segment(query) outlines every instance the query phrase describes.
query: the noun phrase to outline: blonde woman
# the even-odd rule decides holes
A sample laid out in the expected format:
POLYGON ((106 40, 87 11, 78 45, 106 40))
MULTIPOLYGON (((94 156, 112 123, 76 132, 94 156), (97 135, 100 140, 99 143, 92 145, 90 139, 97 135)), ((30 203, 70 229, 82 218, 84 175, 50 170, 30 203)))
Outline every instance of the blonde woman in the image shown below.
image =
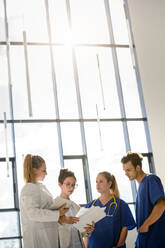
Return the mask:
POLYGON ((95 224, 95 228, 93 232, 89 238, 84 238, 85 247, 88 248, 127 248, 125 243, 127 235, 128 230, 134 229, 136 225, 131 212, 128 206, 128 204, 119 198, 119 192, 117 184, 115 177, 105 170, 104 172, 100 172, 97 176, 96 181, 96 186, 97 190, 100 195, 98 198, 90 202, 85 206, 88 208, 94 206, 104 207, 105 209, 106 216, 95 224))
POLYGON ((53 197, 47 189, 42 183, 42 182, 47 174, 46 164, 43 158, 39 156, 34 156, 27 154, 24 160, 24 179, 26 183, 21 192, 20 199, 20 205, 21 221, 23 232, 23 238, 24 248, 59 248, 58 237, 58 223, 76 223, 78 220, 78 218, 72 216, 69 218, 64 215, 68 210, 64 205, 58 210, 53 211, 49 209, 49 208, 53 202, 53 197))

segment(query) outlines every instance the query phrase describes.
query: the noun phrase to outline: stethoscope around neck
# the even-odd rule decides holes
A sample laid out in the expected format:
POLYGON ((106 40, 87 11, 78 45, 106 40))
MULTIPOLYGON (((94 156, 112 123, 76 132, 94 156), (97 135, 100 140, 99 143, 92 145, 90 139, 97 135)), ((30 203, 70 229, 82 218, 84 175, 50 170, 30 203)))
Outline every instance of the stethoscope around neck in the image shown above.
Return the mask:
MULTIPOLYGON (((113 203, 112 201, 109 205, 108 214, 107 212, 106 216, 113 217, 114 214, 116 210, 118 205, 116 201, 116 199, 114 195, 112 195, 113 203), (114 209, 112 213, 110 215, 110 211, 114 206, 114 209)), ((92 206, 94 206, 96 202, 101 196, 100 195, 97 199, 96 198, 92 204, 92 206)))

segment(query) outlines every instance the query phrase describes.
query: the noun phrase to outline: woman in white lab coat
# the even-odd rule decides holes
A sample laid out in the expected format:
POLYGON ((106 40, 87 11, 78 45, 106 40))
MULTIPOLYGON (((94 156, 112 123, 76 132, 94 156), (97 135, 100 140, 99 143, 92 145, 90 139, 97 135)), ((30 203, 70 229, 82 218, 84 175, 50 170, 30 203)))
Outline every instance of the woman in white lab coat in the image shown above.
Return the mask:
MULTIPOLYGON (((73 226, 65 223, 61 225, 58 225, 59 234, 60 246, 62 248, 82 248, 84 247, 84 243, 82 237, 90 234, 94 229, 94 222, 93 225, 87 225, 84 230, 84 233, 81 233, 73 226)), ((73 172, 68 170, 69 169, 61 169, 60 172, 58 179, 58 182, 61 189, 61 193, 60 196, 61 200, 66 200, 67 204, 69 204, 69 211, 65 214, 68 216, 72 216, 76 215, 80 208, 81 207, 74 202, 70 200, 70 196, 73 192, 76 186, 77 186, 76 182, 76 178, 73 172)))
POLYGON ((23 232, 23 238, 24 248, 59 248, 58 233, 58 223, 77 223, 77 217, 71 217, 69 218, 64 215, 67 211, 64 205, 58 210, 50 210, 49 207, 53 202, 53 198, 52 196, 45 186, 41 183, 44 179, 47 174, 45 160, 39 156, 33 156, 29 154, 25 156, 24 165, 24 178, 26 183, 21 192, 20 201, 20 205, 21 221, 23 232))

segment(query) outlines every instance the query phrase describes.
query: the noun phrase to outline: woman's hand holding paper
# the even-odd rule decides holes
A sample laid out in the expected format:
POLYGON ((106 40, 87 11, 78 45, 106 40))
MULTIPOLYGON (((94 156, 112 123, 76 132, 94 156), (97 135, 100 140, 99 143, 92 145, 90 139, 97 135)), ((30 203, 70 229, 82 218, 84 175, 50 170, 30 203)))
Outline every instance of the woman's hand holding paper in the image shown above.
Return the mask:
POLYGON ((87 224, 84 228, 86 232, 86 233, 88 236, 91 235, 92 231, 93 232, 95 225, 95 224, 92 220, 92 224, 87 224))
POLYGON ((58 222, 61 224, 65 223, 68 224, 74 224, 78 222, 79 220, 79 218, 74 216, 67 216, 63 215, 62 217, 61 215, 58 222))
POLYGON ((68 212, 69 208, 66 208, 66 203, 65 203, 59 208, 60 216, 66 215, 65 214, 68 212))
POLYGON ((79 220, 79 218, 74 216, 64 216, 67 218, 65 220, 67 221, 64 223, 70 224, 74 224, 78 222, 79 220))

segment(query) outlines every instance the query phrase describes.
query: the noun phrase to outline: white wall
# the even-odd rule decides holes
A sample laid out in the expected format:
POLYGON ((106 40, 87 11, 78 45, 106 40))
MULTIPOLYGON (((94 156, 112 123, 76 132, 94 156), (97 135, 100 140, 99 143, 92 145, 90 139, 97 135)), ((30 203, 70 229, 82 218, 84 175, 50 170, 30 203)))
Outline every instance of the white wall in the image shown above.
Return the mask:
POLYGON ((148 120, 150 131, 152 147, 155 161, 156 173, 162 180, 165 187, 165 161, 164 157, 165 153, 165 0, 128 0, 132 26, 136 49, 143 90, 144 97, 147 113, 148 120))
MULTIPOLYGON (((155 163, 156 173, 162 180, 165 187, 165 161, 164 157, 165 153, 165 30, 165 0, 127 0, 129 8, 135 44, 136 48, 139 67, 142 84, 143 92, 147 114, 150 131, 152 147, 154 156, 155 163)), ((134 242, 136 238, 136 230, 129 232, 127 240, 127 247, 130 248, 134 247, 134 242)))

